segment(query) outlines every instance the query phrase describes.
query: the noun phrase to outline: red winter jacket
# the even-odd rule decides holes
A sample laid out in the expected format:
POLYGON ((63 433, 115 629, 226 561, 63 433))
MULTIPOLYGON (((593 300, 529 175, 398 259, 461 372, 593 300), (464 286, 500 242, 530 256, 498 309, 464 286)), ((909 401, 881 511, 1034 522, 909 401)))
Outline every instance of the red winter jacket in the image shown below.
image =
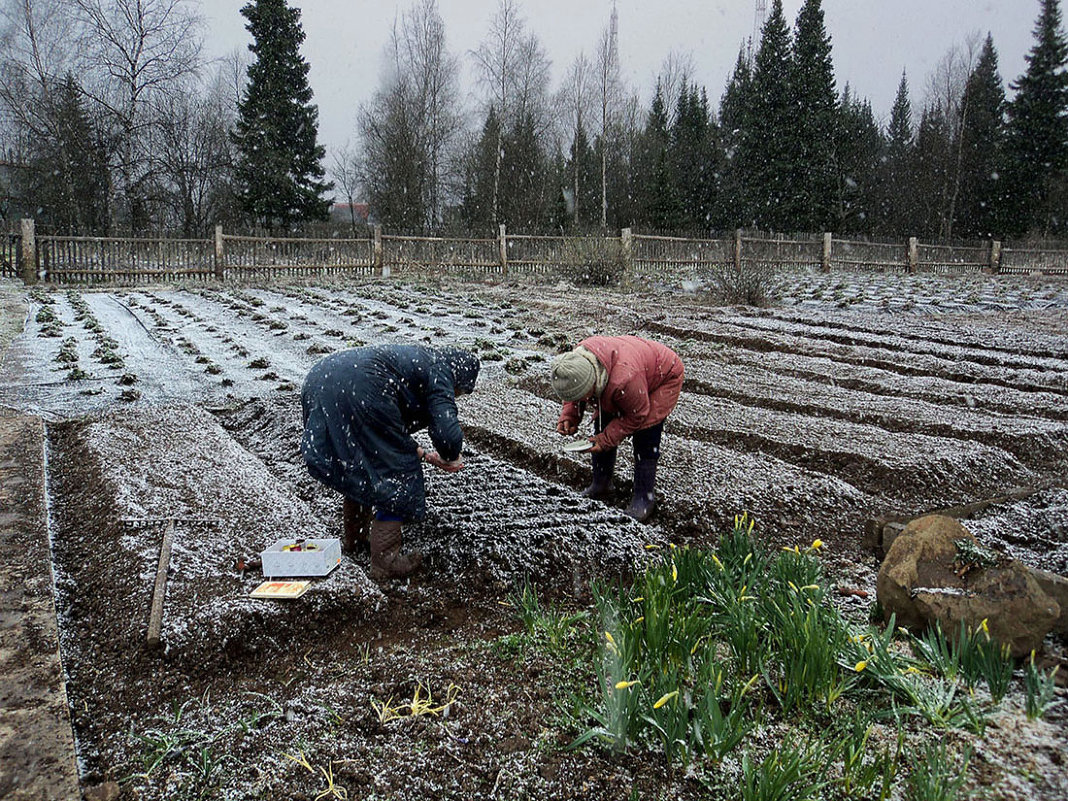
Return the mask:
MULTIPOLYGON (((593 336, 578 343, 593 353, 608 373, 607 383, 598 401, 600 410, 615 417, 602 432, 595 437, 598 444, 609 448, 618 446, 622 440, 634 432, 664 421, 677 404, 683 382, 684 368, 680 357, 667 347, 657 342, 633 336, 593 336)), ((564 403, 559 420, 578 425, 587 405, 580 401, 564 403)))

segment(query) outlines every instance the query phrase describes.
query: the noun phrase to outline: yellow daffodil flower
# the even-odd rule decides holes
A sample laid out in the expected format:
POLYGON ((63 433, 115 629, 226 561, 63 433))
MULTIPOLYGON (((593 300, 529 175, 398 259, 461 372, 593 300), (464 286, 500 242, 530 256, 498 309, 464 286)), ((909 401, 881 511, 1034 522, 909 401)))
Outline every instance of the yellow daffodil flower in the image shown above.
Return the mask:
POLYGON ((664 695, 653 704, 653 709, 658 709, 662 707, 679 694, 677 690, 664 695))

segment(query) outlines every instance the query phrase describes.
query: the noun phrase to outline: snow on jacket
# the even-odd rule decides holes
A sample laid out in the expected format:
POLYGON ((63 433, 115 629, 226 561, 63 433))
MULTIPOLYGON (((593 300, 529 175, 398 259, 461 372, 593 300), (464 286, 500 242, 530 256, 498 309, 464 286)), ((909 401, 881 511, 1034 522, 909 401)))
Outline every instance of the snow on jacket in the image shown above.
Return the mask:
MULTIPOLYGON (((614 418, 595 439, 603 447, 616 447, 625 438, 636 431, 656 425, 666 419, 677 403, 681 390, 684 372, 683 363, 676 353, 660 343, 633 336, 608 337, 595 335, 578 343, 593 353, 608 373, 608 380, 597 401, 600 411, 614 418)), ((564 403, 559 420, 578 425, 586 408, 583 402, 564 403)))
POLYGON ((446 461, 460 457, 463 441, 455 400, 456 389, 466 393, 473 390, 480 363, 475 355, 458 349, 440 349, 411 345, 379 345, 342 351, 323 358, 311 368, 302 388, 304 431, 299 448, 312 476, 360 504, 410 520, 419 520, 425 513, 425 491, 423 474, 412 432, 426 428, 436 450, 446 461))

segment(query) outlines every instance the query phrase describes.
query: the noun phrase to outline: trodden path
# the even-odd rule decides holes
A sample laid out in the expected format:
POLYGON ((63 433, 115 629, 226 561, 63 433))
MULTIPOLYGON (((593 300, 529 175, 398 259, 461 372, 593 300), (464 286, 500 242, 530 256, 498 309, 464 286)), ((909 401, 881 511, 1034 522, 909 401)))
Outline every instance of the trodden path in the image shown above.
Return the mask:
POLYGON ((45 799, 60 801, 80 798, 75 752, 61 663, 53 593, 44 480, 44 427, 41 419, 0 409, 0 797, 14 801, 45 799))

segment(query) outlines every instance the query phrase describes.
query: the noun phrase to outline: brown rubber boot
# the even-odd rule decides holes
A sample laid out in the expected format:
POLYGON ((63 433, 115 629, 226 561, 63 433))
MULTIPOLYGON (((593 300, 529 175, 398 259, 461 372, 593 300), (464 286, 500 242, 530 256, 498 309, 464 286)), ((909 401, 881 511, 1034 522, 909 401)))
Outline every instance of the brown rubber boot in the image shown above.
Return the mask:
POLYGON ((347 553, 355 553, 365 551, 369 548, 369 533, 372 512, 370 507, 363 506, 346 497, 343 502, 343 519, 344 527, 343 550, 347 553))
POLYGON ((422 554, 416 552, 406 555, 400 552, 402 541, 402 523, 398 521, 390 521, 372 520, 370 527, 370 538, 371 558, 370 577, 376 580, 392 578, 404 578, 419 568, 422 562, 422 554))

